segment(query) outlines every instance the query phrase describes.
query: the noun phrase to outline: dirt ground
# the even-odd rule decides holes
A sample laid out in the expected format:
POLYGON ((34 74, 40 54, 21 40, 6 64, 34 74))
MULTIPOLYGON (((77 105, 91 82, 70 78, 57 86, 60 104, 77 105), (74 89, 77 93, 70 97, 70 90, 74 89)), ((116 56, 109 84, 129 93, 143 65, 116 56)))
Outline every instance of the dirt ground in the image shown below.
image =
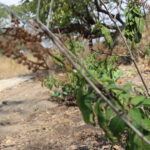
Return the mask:
POLYGON ((99 129, 86 124, 83 121, 80 112, 77 107, 69 107, 59 104, 55 102, 51 102, 51 100, 48 89, 41 87, 40 82, 33 82, 31 81, 22 83, 17 87, 5 90, 0 92, 0 150, 94 150, 107 148, 107 149, 111 148, 109 142, 105 140, 102 130, 99 129))

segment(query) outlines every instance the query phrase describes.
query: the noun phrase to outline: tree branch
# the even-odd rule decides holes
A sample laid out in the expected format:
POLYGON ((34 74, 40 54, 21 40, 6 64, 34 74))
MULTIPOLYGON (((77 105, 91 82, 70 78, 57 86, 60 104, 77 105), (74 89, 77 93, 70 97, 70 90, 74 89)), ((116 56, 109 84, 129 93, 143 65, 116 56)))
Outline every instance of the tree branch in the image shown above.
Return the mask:
POLYGON ((49 27, 49 24, 51 20, 52 13, 52 9, 54 1, 55 0, 51 0, 50 5, 48 16, 47 21, 47 27, 49 27))
MULTIPOLYGON (((62 34, 66 34, 74 32, 77 32, 83 35, 84 38, 88 38, 90 36, 93 38, 98 38, 103 36, 96 34, 100 31, 98 30, 94 32, 91 32, 91 30, 86 28, 85 27, 83 24, 75 23, 74 24, 70 24, 70 25, 65 27, 61 27, 53 28, 52 31, 54 33, 59 33, 61 32, 62 34)), ((116 30, 116 31, 111 33, 113 37, 117 37, 114 35, 117 35, 117 27, 112 25, 107 25, 109 24, 102 23, 102 25, 103 25, 109 29, 116 30)), ((121 29, 124 29, 122 28, 124 27, 120 26, 121 29)))
MULTIPOLYGON (((109 15, 108 11, 105 10, 100 7, 97 0, 94 0, 94 2, 98 12, 101 12, 109 16, 109 15)), ((111 13, 111 15, 112 17, 117 19, 123 26, 124 24, 124 23, 120 16, 120 14, 115 15, 111 13)))
POLYGON ((36 13, 36 17, 39 18, 40 10, 41 0, 38 0, 37 9, 36 13))

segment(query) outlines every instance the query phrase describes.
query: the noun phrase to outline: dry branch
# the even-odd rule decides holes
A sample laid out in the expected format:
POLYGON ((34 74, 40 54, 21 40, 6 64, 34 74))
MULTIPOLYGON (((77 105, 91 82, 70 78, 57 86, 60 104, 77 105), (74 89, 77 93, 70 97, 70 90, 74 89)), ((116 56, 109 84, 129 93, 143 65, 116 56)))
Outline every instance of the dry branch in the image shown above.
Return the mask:
POLYGON ((41 0, 38 0, 37 9, 36 13, 36 17, 39 18, 40 10, 41 0))
POLYGON ((52 15, 52 9, 54 1, 55 0, 51 0, 50 5, 48 16, 47 21, 47 27, 49 28, 50 23, 52 15))

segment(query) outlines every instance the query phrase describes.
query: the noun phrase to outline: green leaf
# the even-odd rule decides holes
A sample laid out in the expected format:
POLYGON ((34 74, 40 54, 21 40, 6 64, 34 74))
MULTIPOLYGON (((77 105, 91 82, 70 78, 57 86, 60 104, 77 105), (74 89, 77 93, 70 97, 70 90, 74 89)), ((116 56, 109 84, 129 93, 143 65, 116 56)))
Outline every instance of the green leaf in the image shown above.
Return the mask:
POLYGON ((138 108, 134 108, 130 110, 129 110, 128 114, 133 118, 139 120, 143 119, 142 116, 144 114, 142 114, 140 109, 138 108))
POLYGON ((123 120, 122 120, 117 116, 113 118, 112 118, 109 126, 111 130, 115 136, 119 136, 121 133, 122 132, 123 132, 126 126, 123 120))
POLYGON ((115 138, 111 131, 109 127, 108 128, 108 124, 109 120, 108 122, 105 112, 102 111, 100 107, 100 100, 96 102, 94 109, 95 114, 97 117, 99 126, 104 130, 106 136, 111 140, 115 142, 116 142, 117 138, 116 140, 116 136, 115 138))
MULTIPOLYGON (((137 135, 135 135, 133 141, 134 139, 134 145, 135 143, 134 149, 131 150, 150 150, 150 145, 145 142, 137 135)), ((150 141, 150 136, 146 136, 146 139, 147 137, 150 141)))
POLYGON ((63 93, 59 91, 51 91, 51 94, 52 96, 62 98, 63 97, 63 93))
POLYGON ((136 25, 138 29, 138 30, 141 34, 144 28, 144 21, 143 17, 139 18, 135 17, 136 25))
POLYGON ((100 35, 102 34, 101 29, 102 29, 102 25, 99 23, 98 23, 93 27, 92 32, 97 32, 97 35, 101 36, 100 35))
POLYGON ((102 34, 103 34, 106 41, 109 45, 111 49, 113 47, 114 43, 111 36, 110 31, 104 26, 102 26, 102 30, 101 28, 102 34))
POLYGON ((128 116, 129 114, 129 118, 132 123, 136 128, 141 129, 141 126, 143 118, 143 112, 138 108, 134 108, 130 110, 129 109, 128 116))
MULTIPOLYGON (((131 131, 129 129, 129 133, 127 134, 129 134, 126 142, 126 148, 124 149, 129 150, 149 150, 150 149, 150 145, 146 143, 137 135, 131 131)), ((146 138, 150 140, 150 136, 144 135, 146 138)))
POLYGON ((124 90, 123 89, 116 86, 117 85, 111 85, 113 86, 109 86, 108 89, 114 91, 115 93, 119 93, 117 92, 122 93, 124 90))
POLYGON ((150 132, 150 119, 143 119, 142 122, 142 127, 146 130, 150 132))
POLYGON ((92 93, 88 93, 88 94, 84 96, 85 105, 90 109, 92 109, 92 102, 95 96, 94 97, 94 93, 90 92, 92 93))
POLYGON ((142 37, 142 34, 138 31, 136 31, 134 37, 134 41, 135 43, 139 43, 142 37))
MULTIPOLYGON (((110 80, 110 77, 106 76, 105 78, 103 74, 102 80, 101 78, 101 82, 102 82, 109 85, 114 84, 114 82, 111 78, 110 80)), ((109 88, 109 87, 108 86, 108 88, 109 88)))
POLYGON ((141 103, 142 104, 145 99, 145 96, 137 96, 131 99, 131 104, 136 105, 140 104, 141 103))
POLYGON ((83 118, 86 123, 95 124, 94 115, 92 107, 92 102, 93 98, 92 100, 93 97, 84 96, 83 94, 83 90, 84 89, 80 88, 77 93, 77 103, 79 107, 82 114, 83 118))
POLYGON ((99 125, 103 123, 105 123, 106 120, 104 116, 101 112, 100 107, 100 101, 97 101, 95 105, 94 111, 98 119, 98 121, 99 125))
POLYGON ((133 12, 138 16, 142 15, 141 14, 140 10, 135 8, 134 10, 133 8, 133 12))
POLYGON ((106 120, 111 120, 112 117, 116 115, 115 114, 113 110, 109 107, 107 107, 106 111, 105 109, 105 114, 106 120))
POLYGON ((145 99, 143 102, 143 106, 146 107, 150 107, 150 99, 145 99))
POLYGON ((119 95, 119 99, 123 101, 121 102, 125 104, 126 102, 126 105, 130 98, 130 93, 123 93, 119 95))
POLYGON ((132 83, 128 83, 124 85, 123 88, 128 91, 129 90, 131 90, 133 85, 132 83))

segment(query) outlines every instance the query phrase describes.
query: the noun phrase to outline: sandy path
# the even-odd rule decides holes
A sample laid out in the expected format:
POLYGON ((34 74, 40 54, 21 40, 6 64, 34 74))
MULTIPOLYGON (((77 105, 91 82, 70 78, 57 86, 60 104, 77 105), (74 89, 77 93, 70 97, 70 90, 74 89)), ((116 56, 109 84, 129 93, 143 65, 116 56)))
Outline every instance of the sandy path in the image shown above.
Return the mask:
MULTIPOLYGON (((35 113, 41 112, 53 108, 57 106, 57 104, 52 102, 48 101, 50 96, 49 94, 49 90, 46 88, 41 87, 41 86, 40 82, 36 82, 36 83, 30 80, 32 76, 26 76, 28 77, 14 78, 0 81, 0 139, 4 139, 8 136, 12 135, 21 131, 25 128, 26 124, 26 120, 35 113)), ((1 146, 0 149, 1 150, 1 146)))
MULTIPOLYGON (((0 150, 91 150, 89 149, 95 150, 100 149, 104 150, 104 146, 106 145, 106 150, 109 150, 111 145, 104 139, 102 130, 98 126, 98 128, 93 127, 84 123, 80 112, 77 107, 67 107, 51 101, 49 90, 46 88, 41 87, 40 82, 35 82, 27 81, 21 82, 19 79, 18 82, 13 82, 15 83, 10 85, 20 85, 15 88, 8 88, 0 92, 0 150)), ((10 82, 3 82, 3 84, 8 83, 10 82)), ((118 149, 121 150, 121 148, 118 149)))
POLYGON ((33 77, 34 76, 29 75, 28 76, 24 76, 18 77, 7 79, 0 80, 0 92, 6 89, 12 88, 18 86, 20 83, 31 80, 33 77))

